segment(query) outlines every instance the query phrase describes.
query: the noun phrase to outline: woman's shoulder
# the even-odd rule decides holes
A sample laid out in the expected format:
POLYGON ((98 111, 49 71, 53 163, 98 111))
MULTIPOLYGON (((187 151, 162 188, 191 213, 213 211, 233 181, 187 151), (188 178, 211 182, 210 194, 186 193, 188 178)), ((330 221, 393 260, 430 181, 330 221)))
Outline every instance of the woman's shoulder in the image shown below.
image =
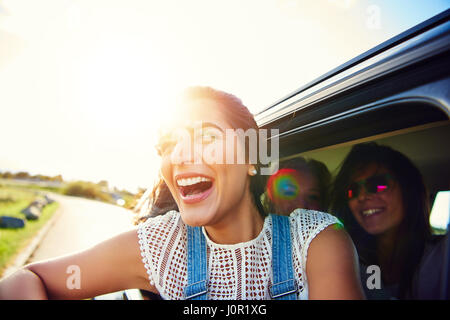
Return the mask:
POLYGON ((320 234, 322 235, 327 228, 332 226, 332 230, 342 229, 342 224, 338 219, 330 214, 324 212, 304 209, 296 209, 289 216, 290 220, 291 230, 294 241, 298 244, 302 251, 305 261, 308 249, 312 241, 320 234))
MULTIPOLYGON (((446 244, 448 240, 448 234, 444 235, 433 235, 432 239, 425 245, 424 252, 421 260, 420 269, 435 268, 443 263, 443 257, 445 256, 446 244)), ((426 271, 429 272, 429 270, 426 271)))
POLYGON ((294 210, 289 216, 290 218, 291 224, 298 228, 308 230, 323 229, 331 225, 335 224, 342 227, 343 225, 338 218, 328 213, 319 211, 299 208, 294 210))
POLYGON ((355 267, 357 263, 356 252, 350 237, 345 231, 341 222, 335 217, 330 214, 318 211, 301 209, 297 209, 290 214, 291 224, 291 231, 293 234, 296 250, 299 250, 297 256, 301 258, 301 264, 307 276, 310 297, 326 297, 333 299, 341 297, 346 293, 348 299, 362 298, 362 293, 357 276, 357 271, 355 267))
POLYGON ((161 227, 167 227, 167 225, 174 224, 178 224, 180 221, 180 214, 178 211, 172 210, 160 215, 152 217, 150 217, 146 220, 138 225, 138 229, 145 229, 161 227))
POLYGON ((169 235, 174 233, 176 230, 183 231, 183 227, 184 225, 180 217, 180 213, 176 211, 168 211, 167 213, 153 217, 149 218, 137 226, 137 230, 140 241, 140 243, 153 243, 154 246, 156 242, 157 243, 161 243, 161 240, 166 239, 169 235), (150 242, 150 240, 154 240, 150 242))
POLYGON ((149 218, 137 227, 138 240, 142 262, 144 265, 151 285, 155 285, 160 293, 162 288, 158 286, 160 278, 159 267, 166 256, 182 250, 183 241, 181 240, 185 229, 182 221, 180 217, 180 213, 176 211, 168 211, 167 213, 149 218))
POLYGON ((434 236, 432 240, 427 243, 419 266, 416 272, 412 290, 414 298, 421 299, 439 299, 440 297, 442 280, 441 278, 444 274, 446 250, 446 244, 448 240, 448 234, 446 235, 434 236))

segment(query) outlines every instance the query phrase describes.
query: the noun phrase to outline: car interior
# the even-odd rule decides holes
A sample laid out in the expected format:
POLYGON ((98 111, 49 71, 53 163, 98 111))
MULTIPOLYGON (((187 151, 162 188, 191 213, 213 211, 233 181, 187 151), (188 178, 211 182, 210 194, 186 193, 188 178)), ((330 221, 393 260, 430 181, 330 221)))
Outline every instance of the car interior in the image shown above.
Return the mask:
MULTIPOLYGON (((447 141, 446 137, 450 137, 450 121, 446 120, 441 120, 407 128, 400 129, 347 141, 286 156, 281 161, 300 156, 317 160, 323 162, 328 168, 334 177, 337 173, 340 165, 354 144, 372 141, 376 142, 381 145, 386 145, 402 153, 412 160, 422 173, 430 195, 430 207, 432 208, 437 192, 450 190, 450 169, 448 166, 448 160, 450 157, 450 149, 445 147, 447 141)), ((346 131, 344 127, 341 131, 346 131)), ((302 144, 298 140, 297 143, 302 144)))

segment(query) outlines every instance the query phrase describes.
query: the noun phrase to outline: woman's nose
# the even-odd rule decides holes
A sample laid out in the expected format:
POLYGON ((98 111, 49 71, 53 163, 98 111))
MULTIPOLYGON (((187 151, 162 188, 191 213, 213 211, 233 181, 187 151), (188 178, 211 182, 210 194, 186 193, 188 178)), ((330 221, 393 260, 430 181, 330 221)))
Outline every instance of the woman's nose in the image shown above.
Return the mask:
POLYGON ((171 158, 172 164, 198 164, 202 162, 202 149, 194 143, 193 138, 189 131, 186 130, 178 135, 178 140, 171 154, 171 158))
POLYGON ((361 186, 361 188, 357 197, 357 198, 359 201, 363 201, 367 199, 366 198, 370 197, 372 195, 371 193, 367 193, 367 192, 364 186, 361 186))
POLYGON ((181 138, 176 144, 171 154, 171 163, 174 164, 189 164, 194 162, 194 157, 192 144, 190 137, 189 139, 181 138))

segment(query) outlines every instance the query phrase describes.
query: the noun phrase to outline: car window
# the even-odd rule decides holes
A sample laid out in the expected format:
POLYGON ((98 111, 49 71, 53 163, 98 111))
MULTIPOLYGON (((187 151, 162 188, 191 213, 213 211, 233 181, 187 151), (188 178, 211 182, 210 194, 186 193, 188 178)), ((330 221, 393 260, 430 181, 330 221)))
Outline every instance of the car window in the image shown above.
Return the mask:
POLYGON ((439 191, 436 196, 432 207, 430 219, 430 223, 432 227, 435 234, 444 234, 448 231, 448 227, 450 211, 450 189, 445 191, 439 191))
MULTIPOLYGON (((441 142, 443 137, 450 137, 450 126, 447 121, 432 124, 417 126, 406 129, 364 138, 318 149, 300 153, 286 158, 293 158, 296 156, 300 156, 317 160, 325 163, 334 177, 338 172, 341 164, 353 146, 357 144, 371 141, 383 145, 388 146, 406 155, 419 169, 423 176, 426 185, 430 194, 430 207, 432 207, 432 224, 438 226, 442 229, 445 224, 446 215, 449 209, 448 204, 449 195, 448 186, 448 181, 450 181, 450 170, 448 167, 448 159, 450 159, 450 151, 446 148, 442 148, 441 142)), ((348 132, 353 132, 350 128, 348 132)))

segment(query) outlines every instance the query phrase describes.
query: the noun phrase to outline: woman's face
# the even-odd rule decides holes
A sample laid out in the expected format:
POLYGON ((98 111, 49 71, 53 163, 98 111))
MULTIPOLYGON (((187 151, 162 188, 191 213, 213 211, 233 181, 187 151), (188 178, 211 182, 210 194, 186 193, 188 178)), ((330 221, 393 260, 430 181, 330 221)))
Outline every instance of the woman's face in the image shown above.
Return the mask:
POLYGON ((223 161, 228 153, 235 152, 243 146, 238 143, 233 145, 225 143, 225 133, 230 134, 233 129, 225 119, 220 109, 224 107, 214 100, 208 99, 197 99, 186 103, 184 107, 187 112, 183 113, 183 119, 177 129, 169 135, 169 146, 162 148, 161 154, 162 158, 161 173, 174 198, 178 205, 183 221, 191 226, 208 225, 213 225, 224 221, 225 217, 231 218, 236 210, 249 193, 249 183, 248 174, 250 165, 229 163, 223 161), (222 153, 224 157, 217 156, 222 153))
POLYGON ((296 195, 294 199, 285 199, 281 196, 275 196, 273 200, 275 206, 278 214, 289 215, 293 211, 298 208, 321 211, 325 209, 321 207, 320 200, 320 194, 318 181, 314 175, 307 171, 303 170, 296 170, 295 174, 292 178, 296 180, 292 182, 292 186, 289 185, 289 179, 284 186, 280 186, 280 188, 285 188, 289 192, 293 188, 296 195))
MULTIPOLYGON (((374 235, 380 235, 388 231, 391 231, 398 227, 405 216, 401 190, 399 185, 393 178, 385 168, 373 164, 368 166, 360 172, 354 175, 352 182, 360 185, 359 194, 354 193, 352 198, 348 200, 349 207, 353 215, 361 227, 368 233, 374 235), (375 183, 375 190, 373 187, 372 192, 368 192, 367 188, 371 189, 362 183, 373 177, 383 177, 387 181, 386 186, 382 183, 375 183)), ((348 190, 350 198, 350 194, 356 190, 348 190)))

